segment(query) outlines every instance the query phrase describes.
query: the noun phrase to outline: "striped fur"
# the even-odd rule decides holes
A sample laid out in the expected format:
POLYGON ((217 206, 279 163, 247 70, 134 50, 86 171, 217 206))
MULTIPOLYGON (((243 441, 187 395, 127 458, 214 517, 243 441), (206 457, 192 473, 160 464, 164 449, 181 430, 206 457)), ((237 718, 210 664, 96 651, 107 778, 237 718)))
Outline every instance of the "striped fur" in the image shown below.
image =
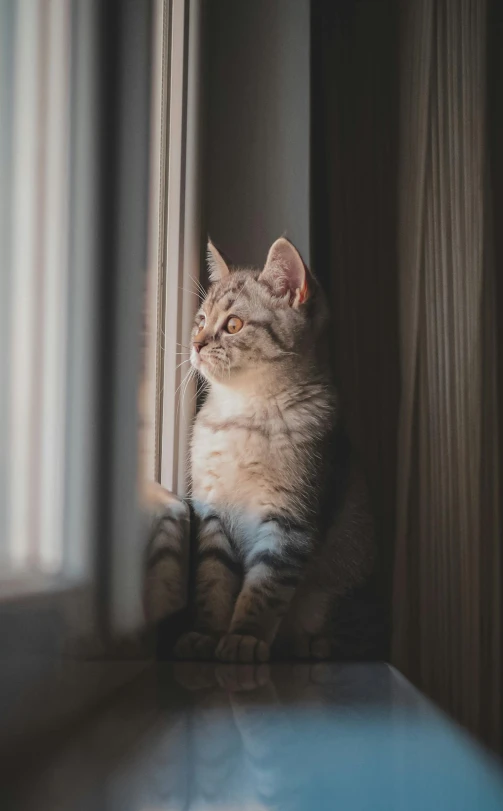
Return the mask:
POLYGON ((353 462, 339 419, 338 402, 327 359, 328 312, 321 290, 292 245, 283 238, 272 246, 263 272, 238 268, 229 272, 222 257, 215 261, 215 248, 211 245, 213 283, 196 319, 193 336, 198 346, 192 350, 191 363, 210 384, 208 396, 196 419, 192 440, 192 501, 198 524, 198 560, 196 580, 196 629, 178 641, 175 653, 181 658, 217 658, 223 661, 267 661, 273 641, 302 657, 329 657, 334 602, 367 575, 372 559, 372 525, 367 508, 364 483, 353 462), (226 322, 233 315, 244 325, 234 335, 226 332, 226 322))
POLYGON ((188 566, 189 534, 189 510, 186 504, 157 483, 149 482, 142 487, 142 512, 147 525, 145 534, 148 538, 145 558, 144 607, 147 620, 153 623, 182 609, 186 604, 186 589, 188 566))

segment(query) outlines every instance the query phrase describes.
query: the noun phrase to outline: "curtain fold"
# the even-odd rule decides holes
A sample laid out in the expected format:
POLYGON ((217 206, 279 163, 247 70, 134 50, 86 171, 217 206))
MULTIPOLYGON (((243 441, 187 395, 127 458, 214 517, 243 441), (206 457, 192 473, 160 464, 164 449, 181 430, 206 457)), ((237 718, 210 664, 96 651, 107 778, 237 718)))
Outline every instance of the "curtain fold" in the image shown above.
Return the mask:
POLYGON ((333 313, 332 348, 351 436, 363 460, 374 498, 384 589, 392 593, 392 662, 465 725, 496 747, 501 745, 502 631, 501 474, 503 439, 499 424, 503 387, 503 285, 498 270, 503 260, 503 110, 500 99, 503 76, 503 5, 496 0, 312 0, 312 265, 329 293, 333 313))
POLYGON ((499 460, 496 349, 496 321, 486 138, 486 3, 482 0, 411 0, 403 5, 399 187, 399 222, 400 338, 402 391, 398 434, 397 525, 395 564, 393 658, 398 666, 467 726, 496 743, 500 733, 499 685, 501 681, 499 460))

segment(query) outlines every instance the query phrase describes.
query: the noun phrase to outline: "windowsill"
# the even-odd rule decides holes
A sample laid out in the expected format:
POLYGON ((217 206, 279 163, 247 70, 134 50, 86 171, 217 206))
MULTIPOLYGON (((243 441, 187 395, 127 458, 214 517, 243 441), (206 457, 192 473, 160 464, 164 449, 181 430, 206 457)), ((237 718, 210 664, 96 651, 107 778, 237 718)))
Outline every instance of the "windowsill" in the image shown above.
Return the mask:
POLYGON ((54 731, 63 730, 138 675, 152 661, 154 646, 147 640, 128 640, 124 643, 102 639, 93 631, 96 627, 96 595, 91 587, 60 578, 41 577, 37 578, 21 578, 15 583, 1 582, 0 613, 0 714, 2 721, 0 729, 0 755, 9 755, 54 731))
POLYGON ((39 755, 47 750, 53 740, 67 737, 76 726, 104 705, 113 702, 114 696, 129 684, 152 663, 146 660, 104 661, 61 660, 37 655, 23 655, 7 662, 2 662, 0 669, 0 689, 2 716, 2 726, 0 732, 0 758, 4 764, 15 763, 19 760, 23 761, 25 752, 36 750, 39 755), (30 678, 30 674, 36 674, 36 679, 30 678))
POLYGON ((402 676, 386 664, 291 664, 254 667, 195 663, 153 666, 69 732, 44 742, 14 762, 4 786, 16 811, 40 811, 53 808, 92 810, 98 808, 147 809, 203 807, 208 809, 294 807, 301 810, 313 808, 461 808, 471 811, 502 808, 503 790, 501 765, 415 689, 402 676))
POLYGON ((32 598, 36 599, 43 598, 53 599, 59 595, 71 592, 81 591, 83 587, 81 582, 57 575, 48 575, 36 572, 25 574, 15 572, 3 571, 0 580, 0 611, 4 603, 14 603, 32 598))

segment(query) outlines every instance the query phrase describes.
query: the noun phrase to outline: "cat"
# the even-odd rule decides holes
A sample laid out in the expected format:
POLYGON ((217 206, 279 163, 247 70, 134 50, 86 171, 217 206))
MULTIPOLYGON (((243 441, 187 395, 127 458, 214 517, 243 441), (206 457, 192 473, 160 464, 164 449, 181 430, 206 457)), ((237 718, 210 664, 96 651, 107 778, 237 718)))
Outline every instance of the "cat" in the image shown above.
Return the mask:
POLYGON ((197 527, 194 628, 179 639, 174 652, 179 659, 216 659, 223 662, 267 662, 273 649, 304 658, 329 659, 333 650, 337 600, 364 581, 371 571, 374 558, 373 524, 364 479, 354 460, 344 429, 329 360, 330 314, 322 289, 291 242, 281 237, 271 246, 263 270, 231 268, 213 244, 207 244, 211 286, 195 318, 190 359, 193 366, 209 385, 207 397, 195 420, 191 444, 191 499, 197 527))

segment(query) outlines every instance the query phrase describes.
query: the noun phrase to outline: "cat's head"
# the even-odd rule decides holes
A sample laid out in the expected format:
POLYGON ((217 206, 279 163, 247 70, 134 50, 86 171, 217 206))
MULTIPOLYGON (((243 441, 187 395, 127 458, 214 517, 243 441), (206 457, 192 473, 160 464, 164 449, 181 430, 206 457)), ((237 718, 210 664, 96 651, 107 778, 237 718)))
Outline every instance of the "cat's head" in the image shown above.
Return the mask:
POLYGON ((191 363, 208 380, 231 384, 237 380, 252 376, 258 381, 263 373, 276 374, 304 365, 308 357, 312 362, 326 318, 326 304, 320 288, 296 249, 286 238, 279 238, 271 247, 263 270, 243 269, 232 269, 212 243, 208 242, 208 256, 211 286, 196 315, 192 336, 191 363))

